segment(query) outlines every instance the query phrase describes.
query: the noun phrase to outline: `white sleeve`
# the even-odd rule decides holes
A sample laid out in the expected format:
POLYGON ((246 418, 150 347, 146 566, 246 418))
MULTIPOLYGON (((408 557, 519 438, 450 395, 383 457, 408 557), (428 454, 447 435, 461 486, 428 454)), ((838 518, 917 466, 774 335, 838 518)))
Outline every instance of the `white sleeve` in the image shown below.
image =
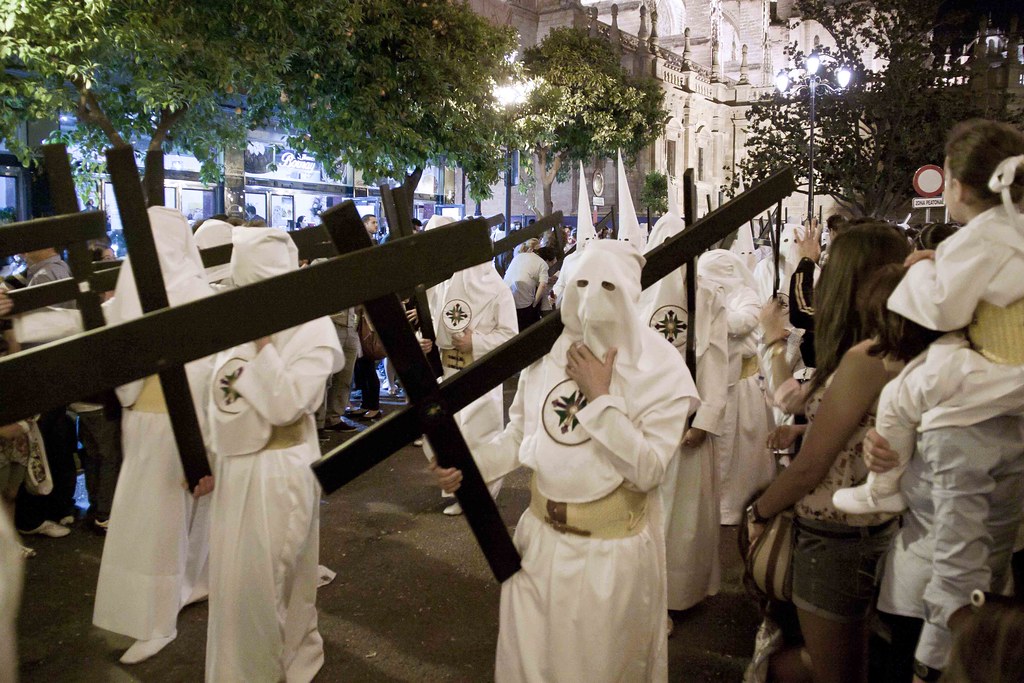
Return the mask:
POLYGON ((1015 254, 1012 250, 980 240, 958 240, 954 249, 939 249, 934 260, 919 261, 910 268, 888 300, 889 309, 927 328, 939 331, 951 331, 967 326, 971 321, 975 310, 993 277, 1015 254))
POLYGON ((577 413, 578 420, 592 438, 604 447, 603 452, 618 474, 640 491, 649 491, 661 485, 668 464, 675 454, 683 436, 686 420, 695 402, 691 397, 680 396, 661 401, 641 416, 641 426, 635 425, 627 413, 625 398, 618 396, 604 395, 591 402, 577 413))
POLYGON ((891 448, 899 454, 900 463, 907 463, 914 452, 916 444, 916 432, 923 413, 920 403, 920 393, 916 391, 914 386, 915 372, 901 374, 886 384, 881 391, 876 420, 876 432, 889 442, 891 448))
POLYGON ((38 310, 13 317, 13 331, 18 341, 23 344, 37 344, 63 338, 84 331, 81 314, 77 309, 67 308, 47 307, 38 310))
POLYGON ((266 346, 246 365, 246 369, 236 381, 235 388, 261 416, 273 425, 280 426, 291 424, 306 414, 313 413, 323 399, 326 380, 332 373, 335 357, 335 351, 328 346, 317 346, 287 358, 282 357, 272 342, 266 346))
POLYGON ((708 346, 698 361, 696 382, 701 400, 701 405, 694 417, 693 426, 716 436, 721 435, 721 425, 727 398, 729 369, 727 313, 723 304, 723 297, 718 291, 708 292, 710 301, 704 312, 713 316, 708 328, 708 346))
POLYGON ((742 337, 752 332, 757 328, 759 321, 760 305, 756 292, 748 288, 744 287, 732 297, 727 306, 728 310, 728 333, 733 336, 742 337))
POLYGON ((518 334, 518 325, 514 300, 510 291, 506 287, 499 295, 494 307, 494 312, 496 319, 495 326, 488 333, 483 333, 473 330, 473 358, 479 358, 512 338, 518 334))
POLYGON ((493 482, 518 468, 521 464, 519 458, 519 452, 523 437, 524 406, 527 382, 527 378, 530 373, 529 368, 521 373, 518 383, 516 393, 509 411, 509 420, 503 431, 488 444, 474 450, 473 457, 484 480, 489 483, 493 482))

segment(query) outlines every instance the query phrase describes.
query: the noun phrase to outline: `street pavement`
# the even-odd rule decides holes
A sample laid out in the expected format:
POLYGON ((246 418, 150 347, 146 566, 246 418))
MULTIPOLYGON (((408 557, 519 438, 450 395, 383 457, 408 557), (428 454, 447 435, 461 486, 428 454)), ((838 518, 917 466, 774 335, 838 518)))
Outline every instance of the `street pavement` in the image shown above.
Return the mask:
MULTIPOLYGON (((320 631, 324 639, 326 662, 316 681, 378 682, 427 681, 492 681, 500 587, 492 577, 464 519, 440 514, 446 503, 432 482, 422 448, 409 445, 377 468, 321 501, 321 563, 337 572, 337 578, 318 592, 320 631)), ((23 681, 203 681, 207 610, 205 603, 185 608, 178 619, 178 638, 152 659, 129 667, 117 662, 131 640, 91 626, 91 616, 103 540, 79 523, 72 534, 62 539, 26 538, 39 554, 28 561, 19 632, 20 673, 23 681)), ((676 627, 669 643, 670 681, 739 681, 750 656, 758 619, 757 610, 740 585, 741 566, 737 555, 735 528, 723 527, 720 551, 723 563, 722 592, 687 612, 671 613, 676 627)), ((529 501, 528 477, 521 471, 507 477, 497 503, 511 532, 529 501)), ((333 436, 325 451, 346 438, 333 436)), ((396 404, 382 396, 385 412, 396 404)), ((506 386, 507 400, 515 385, 506 386)))

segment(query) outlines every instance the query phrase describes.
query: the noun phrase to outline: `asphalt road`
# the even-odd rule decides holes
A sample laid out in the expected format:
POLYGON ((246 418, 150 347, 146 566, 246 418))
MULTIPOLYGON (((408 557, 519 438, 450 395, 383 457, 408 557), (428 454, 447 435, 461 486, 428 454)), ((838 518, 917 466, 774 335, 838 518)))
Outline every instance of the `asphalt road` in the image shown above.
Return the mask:
MULTIPOLYGON (((463 518, 448 518, 440 513, 446 505, 428 475, 422 449, 410 445, 368 474, 321 502, 321 563, 338 572, 336 580, 318 591, 320 630, 325 641, 326 663, 316 681, 492 681, 499 592, 463 518)), ((19 637, 22 681, 202 681, 208 608, 203 604, 187 607, 178 618, 178 638, 154 658, 132 667, 119 664, 118 658, 131 640, 91 626, 91 615, 103 540, 81 525, 64 539, 28 538, 39 555, 28 561, 19 637)), ((672 614, 676 628, 669 642, 670 681, 740 681, 752 649, 758 614, 740 586, 734 529, 723 528, 720 550, 723 561, 723 591, 691 610, 672 614)), ((529 501, 528 478, 522 471, 508 477, 497 503, 511 531, 529 501)))

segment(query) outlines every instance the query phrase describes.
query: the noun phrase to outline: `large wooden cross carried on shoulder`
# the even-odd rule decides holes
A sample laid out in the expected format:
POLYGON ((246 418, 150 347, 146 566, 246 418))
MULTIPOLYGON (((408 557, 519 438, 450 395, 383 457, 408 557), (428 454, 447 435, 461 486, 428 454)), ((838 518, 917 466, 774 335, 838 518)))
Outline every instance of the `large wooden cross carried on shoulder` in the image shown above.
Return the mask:
MULTIPOLYGON (((410 397, 410 405, 397 411, 323 457, 313 467, 326 492, 332 492, 361 475, 425 432, 441 466, 461 468, 464 478, 457 497, 498 581, 504 581, 519 569, 519 558, 514 548, 509 549, 508 534, 453 418, 455 413, 546 354, 563 329, 559 313, 552 314, 441 383, 436 384, 409 326, 401 319, 397 301, 366 303, 390 358, 410 397)), ((695 258, 737 228, 796 190, 792 174, 787 168, 728 202, 647 255, 647 262, 641 276, 644 289, 695 258)), ((334 236, 340 253, 365 246, 369 240, 365 235, 352 235, 349 240, 334 236)))

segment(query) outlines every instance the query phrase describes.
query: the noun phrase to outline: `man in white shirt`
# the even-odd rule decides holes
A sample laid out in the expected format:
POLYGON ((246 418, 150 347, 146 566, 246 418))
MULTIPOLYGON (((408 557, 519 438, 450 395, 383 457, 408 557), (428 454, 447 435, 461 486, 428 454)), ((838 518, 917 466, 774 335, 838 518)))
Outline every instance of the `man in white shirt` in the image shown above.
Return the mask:
POLYGON ((527 327, 539 319, 539 305, 547 289, 548 273, 548 266, 541 257, 534 253, 540 247, 539 240, 534 238, 522 244, 505 273, 504 282, 511 289, 516 307, 519 331, 523 331, 527 327))

